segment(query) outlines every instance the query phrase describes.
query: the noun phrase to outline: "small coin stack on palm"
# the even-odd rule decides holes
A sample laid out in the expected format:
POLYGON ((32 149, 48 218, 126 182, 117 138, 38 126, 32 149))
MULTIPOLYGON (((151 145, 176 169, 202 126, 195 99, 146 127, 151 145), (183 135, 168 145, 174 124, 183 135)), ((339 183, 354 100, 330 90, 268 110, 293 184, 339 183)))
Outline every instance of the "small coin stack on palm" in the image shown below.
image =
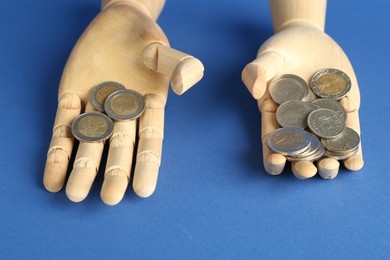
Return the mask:
POLYGON ((113 120, 124 121, 137 119, 144 112, 145 102, 143 96, 135 91, 127 89, 121 84, 116 82, 108 81, 109 82, 104 82, 92 88, 89 97, 90 104, 99 112, 87 112, 80 115, 73 121, 72 128, 72 132, 76 139, 83 142, 102 142, 110 138, 113 132, 114 125, 113 120))
POLYGON ((324 156, 340 160, 344 160, 356 154, 360 143, 360 137, 358 133, 352 129, 345 126, 347 115, 346 111, 338 101, 349 93, 351 86, 351 82, 348 76, 344 72, 334 69, 324 69, 315 73, 312 78, 310 84, 311 90, 303 79, 295 75, 289 74, 285 74, 271 82, 269 86, 269 92, 271 97, 279 106, 276 112, 276 119, 281 128, 277 129, 268 135, 267 142, 270 149, 285 156, 287 160, 294 162, 306 160, 307 161, 314 161, 324 156))

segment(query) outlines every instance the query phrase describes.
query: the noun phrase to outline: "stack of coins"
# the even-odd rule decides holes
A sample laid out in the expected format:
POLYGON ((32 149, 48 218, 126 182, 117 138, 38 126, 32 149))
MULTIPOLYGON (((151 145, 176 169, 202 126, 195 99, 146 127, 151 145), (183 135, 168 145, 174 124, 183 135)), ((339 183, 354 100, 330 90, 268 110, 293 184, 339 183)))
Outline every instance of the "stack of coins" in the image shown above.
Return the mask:
POLYGON ((281 128, 278 129, 268 135, 267 144, 270 149, 285 156, 288 161, 295 162, 305 160, 310 161, 314 161, 324 156, 341 160, 346 159, 356 154, 360 144, 360 138, 358 133, 352 129, 345 126, 347 117, 347 113, 343 107, 338 101, 349 93, 351 86, 351 82, 348 76, 342 71, 335 69, 322 69, 314 74, 310 82, 310 89, 303 79, 296 75, 290 74, 285 74, 278 78, 273 80, 269 85, 269 92, 271 97, 275 103, 279 104, 276 114, 276 119, 281 128))
POLYGON ((135 91, 127 89, 121 84, 113 81, 107 81, 93 87, 90 92, 89 99, 91 104, 98 112, 91 112, 83 113, 74 120, 72 126, 72 132, 75 138, 84 142, 101 142, 107 140, 112 135, 114 126, 113 120, 123 121, 130 120, 134 120, 141 116, 145 107, 145 102, 142 95, 135 91))
POLYGON ((317 137, 309 132, 299 128, 289 127, 281 128, 274 131, 268 136, 267 140, 267 144, 270 148, 272 150, 285 156, 287 160, 294 162, 305 160, 312 161, 316 160, 322 157, 324 153, 324 147, 317 137))

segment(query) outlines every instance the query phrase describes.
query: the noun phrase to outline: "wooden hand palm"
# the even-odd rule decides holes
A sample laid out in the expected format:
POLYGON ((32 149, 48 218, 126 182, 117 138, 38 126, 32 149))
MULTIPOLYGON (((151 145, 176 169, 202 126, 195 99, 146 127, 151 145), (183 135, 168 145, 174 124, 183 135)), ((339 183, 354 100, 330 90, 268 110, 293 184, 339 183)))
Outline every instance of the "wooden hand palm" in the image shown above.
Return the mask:
MULTIPOLYGON (((170 48, 168 41, 160 28, 155 22, 140 1, 127 0, 110 3, 104 9, 94 20, 79 39, 70 56, 62 76, 59 91, 59 103, 44 175, 44 185, 50 191, 55 192, 61 189, 64 184, 70 156, 72 152, 74 139, 69 127, 82 110, 89 111, 93 110, 88 99, 91 88, 99 83, 107 81, 115 81, 143 95, 145 99, 145 113, 141 116, 138 132, 139 139, 133 185, 135 192, 142 197, 149 197, 155 190, 161 158, 164 120, 164 110, 170 81, 175 92, 181 94, 198 81, 203 76, 203 65, 195 58, 170 48)), ((110 145, 101 196, 104 202, 112 205, 118 203, 123 197, 129 181, 136 135, 136 121, 115 121, 114 132, 110 140, 110 145)), ((99 168, 104 144, 80 142, 73 168, 67 184, 66 191, 69 198, 76 202, 83 200, 88 194, 99 168)), ((160 1, 161 7, 164 1, 160 1)))

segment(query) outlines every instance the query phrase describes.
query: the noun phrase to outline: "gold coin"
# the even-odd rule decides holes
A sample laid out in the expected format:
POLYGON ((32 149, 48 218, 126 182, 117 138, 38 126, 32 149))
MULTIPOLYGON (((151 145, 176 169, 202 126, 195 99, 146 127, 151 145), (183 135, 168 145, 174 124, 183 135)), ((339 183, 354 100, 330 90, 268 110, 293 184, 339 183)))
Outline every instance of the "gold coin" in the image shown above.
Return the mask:
POLYGON ((145 105, 144 99, 142 95, 135 91, 126 89, 127 90, 122 90, 114 92, 106 99, 105 104, 105 110, 108 116, 109 116, 113 119, 122 121, 125 120, 133 120, 139 117, 143 113, 145 105))
POLYGON ((80 141, 87 142, 100 142, 105 140, 109 138, 113 131, 113 123, 111 119, 107 116, 99 112, 89 112, 79 115, 74 121, 72 125, 72 132, 75 138, 80 141))
POLYGON ((312 78, 311 83, 311 87, 314 93, 318 96, 324 98, 336 99, 336 100, 340 99, 348 94, 351 88, 351 82, 349 77, 343 72, 339 70, 335 69, 324 69, 315 73, 312 78))
POLYGON ((116 91, 125 89, 125 87, 119 83, 111 81, 107 81, 93 87, 90 92, 89 99, 91 103, 92 106, 96 109, 100 111, 104 111, 104 103, 107 97, 116 91))

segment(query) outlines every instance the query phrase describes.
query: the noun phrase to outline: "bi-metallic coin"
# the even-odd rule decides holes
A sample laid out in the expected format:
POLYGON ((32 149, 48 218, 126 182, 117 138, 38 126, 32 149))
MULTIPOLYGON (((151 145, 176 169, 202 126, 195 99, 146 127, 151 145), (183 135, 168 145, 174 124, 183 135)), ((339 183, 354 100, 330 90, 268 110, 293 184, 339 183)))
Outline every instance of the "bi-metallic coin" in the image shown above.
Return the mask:
POLYGON ((290 74, 283 74, 283 75, 275 79, 270 83, 269 88, 269 92, 272 98, 276 103, 281 104, 287 101, 292 100, 298 100, 302 101, 307 97, 308 93, 308 87, 307 83, 303 79, 296 75, 290 74))
POLYGON ((267 144, 269 148, 273 151, 281 154, 290 156, 294 155, 299 154, 307 150, 310 146, 311 139, 309 133, 304 130, 296 128, 280 128, 270 133, 267 139, 267 144))
POLYGON ((329 109, 323 108, 319 108, 310 113, 307 119, 309 129, 316 135, 324 139, 330 139, 338 137, 345 129, 345 121, 341 118, 338 115, 335 111, 329 109))
POLYGON ((120 90, 113 93, 106 99, 104 108, 107 115, 116 120, 122 121, 129 120, 133 120, 139 117, 143 113, 145 106, 145 102, 143 96, 139 93, 133 90, 125 89, 127 90, 120 90))
POLYGON ((342 98, 348 94, 351 88, 351 81, 347 74, 342 71, 336 69, 329 68, 323 69, 319 71, 314 74, 311 80, 310 85, 314 93, 318 96, 324 98, 329 98, 338 100, 342 98))
POLYGON ((85 142, 101 142, 107 140, 112 134, 114 125, 112 120, 107 116, 99 112, 90 112, 79 115, 73 122, 72 125, 72 132, 75 138, 80 141, 85 142))
POLYGON ((107 97, 111 94, 116 91, 125 89, 125 87, 121 84, 117 82, 109 81, 107 81, 97 85, 91 89, 89 96, 89 99, 92 106, 99 111, 104 111, 104 103, 107 97))

